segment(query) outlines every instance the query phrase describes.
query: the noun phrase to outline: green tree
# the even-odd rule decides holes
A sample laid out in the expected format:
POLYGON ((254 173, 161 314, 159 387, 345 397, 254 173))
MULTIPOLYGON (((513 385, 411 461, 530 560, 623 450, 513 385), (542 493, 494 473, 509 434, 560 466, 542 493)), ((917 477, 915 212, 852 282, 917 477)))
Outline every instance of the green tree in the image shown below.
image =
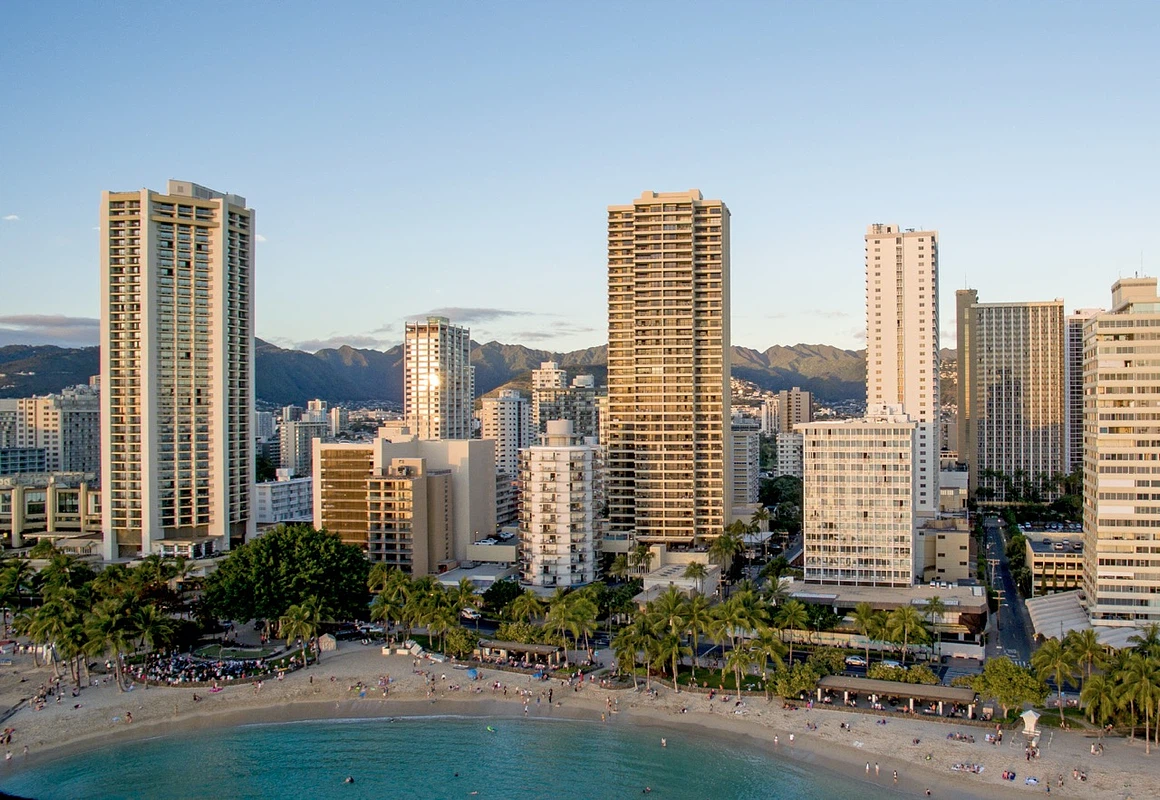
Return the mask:
POLYGON ((476 635, 461 625, 456 625, 445 633, 445 652, 458 658, 466 658, 472 655, 479 641, 476 635))
POLYGON ((710 632, 713 625, 713 612, 708 600, 704 595, 697 594, 686 604, 684 613, 685 631, 690 635, 692 643, 692 662, 695 668, 699 661, 699 637, 710 632))
POLYGON ((255 619, 276 620, 285 615, 290 606, 299 605, 312 595, 338 619, 355 619, 366 613, 369 564, 358 546, 344 544, 337 536, 305 525, 284 525, 271 530, 260 537, 233 550, 206 581, 204 599, 207 609, 218 616, 242 620, 255 619))
POLYGON ((628 556, 622 553, 615 556, 609 569, 609 575, 620 581, 625 580, 630 573, 630 566, 628 556))
POLYGON ((1143 713, 1145 725, 1145 735, 1146 755, 1150 755, 1151 737, 1151 723, 1160 704, 1160 663, 1154 658, 1138 653, 1131 653, 1120 677, 1122 697, 1130 701, 1131 706, 1143 713))
POLYGON ((912 605, 904 605, 893 610, 887 615, 886 628, 893 641, 900 642, 902 646, 902 662, 905 663, 910 643, 921 643, 927 640, 928 636, 925 627, 925 621, 920 613, 912 605))
POLYGON ((775 672, 785 669, 785 658, 787 654, 787 647, 769 627, 765 626, 759 632, 758 636, 751 643, 751 649, 763 671, 763 678, 766 690, 767 700, 770 700, 771 681, 766 673, 770 662, 772 662, 775 672))
POLYGON ((114 666, 114 674, 119 690, 125 691, 122 654, 128 651, 136 633, 132 621, 130 604, 124 600, 108 599, 98 602, 86 617, 84 624, 85 643, 84 650, 87 655, 110 658, 114 666))
POLYGON ((133 611, 134 619, 132 624, 142 645, 152 649, 168 646, 172 640, 176 630, 176 626, 173 619, 159 609, 156 605, 147 604, 137 608, 133 611))
POLYGON ((870 643, 873 639, 872 634, 879 623, 879 616, 869 602, 862 601, 857 604, 852 614, 852 619, 858 632, 866 638, 866 664, 869 665, 870 655, 870 643))
MULTIPOLYGON (((776 622, 779 629, 788 631, 805 630, 809 622, 808 612, 804 604, 795 598, 784 603, 779 609, 775 615, 776 622)), ((793 637, 792 632, 789 638, 789 657, 791 664, 793 659, 793 637)))
POLYGON ((1027 703, 1041 704, 1049 692, 1047 685, 1029 670, 1019 666, 1006 657, 986 660, 982 672, 969 680, 969 686, 983 698, 994 698, 1000 705, 1006 718, 1010 708, 1020 706, 1027 703))
POLYGON ((1062 695, 1065 683, 1070 685, 1076 671, 1076 663, 1074 655, 1055 637, 1044 642, 1032 656, 1031 661, 1032 665, 1040 679, 1053 678, 1057 688, 1061 722, 1064 722, 1064 706, 1062 695))
POLYGON ((938 654, 941 658, 941 636, 940 629, 942 622, 943 615, 947 612, 947 605, 938 595, 934 595, 927 600, 924 611, 930 626, 931 637, 938 649, 938 654))
POLYGON ((1065 635, 1064 643, 1076 664, 1085 666, 1084 674, 1087 679, 1091 678, 1093 670, 1097 668, 1102 669, 1106 663, 1107 659, 1106 648, 1099 642, 1097 632, 1093 629, 1089 628, 1081 631, 1074 630, 1065 635))
POLYGON ((721 566, 723 575, 729 573, 735 557, 742 549, 742 541, 741 536, 734 532, 727 529, 713 540, 708 549, 709 558, 715 563, 721 566))
POLYGON ((317 630, 317 624, 314 620, 312 609, 304 603, 291 605, 279 619, 279 636, 285 640, 288 648, 299 639, 303 642, 302 653, 303 667, 308 667, 308 658, 309 642, 317 630))
POLYGON ((497 617, 503 615, 506 610, 510 610, 510 604, 523 593, 517 581, 509 579, 494 581, 484 592, 482 597, 484 605, 497 617))
POLYGON ((1095 674, 1086 680, 1080 694, 1080 699, 1086 708, 1090 719, 1093 724, 1105 725, 1115 714, 1117 703, 1117 694, 1118 688, 1115 682, 1106 675, 1102 674, 1095 674))
POLYGON ((673 679, 674 692, 679 693, 679 687, 677 682, 680 658, 690 652, 689 648, 683 644, 679 634, 667 630, 657 638, 655 646, 656 658, 662 663, 671 662, 673 679))
POLYGON ((530 589, 526 589, 521 594, 511 601, 508 607, 511 618, 518 621, 525 621, 543 616, 545 608, 543 603, 535 592, 530 589))
POLYGON ((754 652, 747 647, 735 647, 728 654, 725 661, 725 666, 734 672, 739 699, 743 689, 743 676, 757 661, 754 652))
POLYGON ((638 688, 636 672, 637 656, 642 647, 642 643, 639 637, 639 630, 634 626, 630 625, 621 629, 612 640, 611 644, 621 671, 627 669, 633 676, 634 690, 638 688))
POLYGON ((686 565, 683 575, 686 579, 691 579, 697 581, 697 592, 703 595, 704 587, 704 580, 707 574, 707 569, 706 565, 700 562, 691 562, 686 565))

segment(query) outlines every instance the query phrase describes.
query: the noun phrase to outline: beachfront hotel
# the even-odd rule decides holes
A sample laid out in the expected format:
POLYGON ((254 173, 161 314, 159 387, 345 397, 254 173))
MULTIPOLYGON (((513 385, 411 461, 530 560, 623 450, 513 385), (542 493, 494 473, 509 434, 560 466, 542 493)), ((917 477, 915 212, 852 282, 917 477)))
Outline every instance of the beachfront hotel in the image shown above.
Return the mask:
POLYGON ((1084 326, 1084 469, 1083 492, 1084 568, 1083 587, 1092 624, 1128 626, 1160 621, 1160 509, 1160 305, 1156 278, 1123 278, 1112 286, 1112 311, 1093 315, 1084 326))
POLYGON ((1023 475, 1050 497, 1051 493, 1041 480, 1065 472, 1067 443, 1065 374, 1066 354, 1066 333, 1063 301, 979 303, 974 289, 956 292, 960 343, 966 343, 958 365, 959 397, 965 400, 958 408, 959 430, 965 444, 958 457, 969 465, 969 490, 972 496, 981 488, 997 501, 1008 501, 1006 482, 993 476, 997 473, 1013 478, 1023 475))
POLYGON ((434 440, 402 439, 393 442, 381 436, 370 442, 344 443, 318 442, 313 452, 313 526, 336 534, 343 542, 360 547, 371 561, 383 561, 414 576, 435 574, 455 561, 465 559, 469 544, 496 533, 495 467, 494 442, 487 440, 434 440))
POLYGON ((915 498, 918 481, 915 465, 918 457, 918 425, 897 407, 869 408, 865 418, 816 422, 797 426, 803 437, 803 514, 804 578, 806 582, 881 587, 911 587, 915 575, 914 536, 918 519, 915 498))
POLYGON ((422 440, 471 439, 474 398, 474 368, 470 364, 471 345, 469 329, 453 325, 446 317, 430 316, 424 321, 406 321, 404 343, 404 416, 409 429, 422 440))
POLYGON ((866 229, 865 244, 867 343, 866 369, 867 407, 896 406, 917 423, 916 492, 914 500, 917 513, 927 518, 938 515, 941 423, 938 285, 938 232, 903 229, 896 225, 872 224, 866 229))
POLYGON ((630 204, 608 206, 608 287, 609 319, 607 432, 600 430, 608 445, 607 480, 610 540, 691 545, 698 538, 718 536, 729 521, 732 489, 730 433, 729 210, 721 200, 706 200, 698 190, 669 193, 645 192, 630 204))
POLYGON ((190 182, 170 180, 166 191, 103 192, 100 210, 101 318, 101 481, 105 560, 132 558, 141 553, 184 552, 199 555, 239 544, 253 533, 254 413, 253 340, 254 212, 240 196, 218 192, 190 182))

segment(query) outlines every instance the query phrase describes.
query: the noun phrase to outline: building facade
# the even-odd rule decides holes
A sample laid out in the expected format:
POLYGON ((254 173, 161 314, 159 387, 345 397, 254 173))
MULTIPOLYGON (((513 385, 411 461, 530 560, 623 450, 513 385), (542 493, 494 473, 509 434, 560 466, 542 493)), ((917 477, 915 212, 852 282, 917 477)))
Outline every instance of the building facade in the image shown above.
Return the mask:
POLYGON ((787 475, 803 479, 803 456, 804 438, 802 433, 777 433, 775 440, 776 464, 774 471, 774 478, 787 475))
POLYGON ((1065 368, 1067 433, 1065 463, 1068 474, 1083 469, 1083 414, 1084 394, 1083 389, 1084 351, 1083 340, 1085 323, 1097 314, 1103 313, 1103 309, 1078 309, 1066 318, 1066 355, 1065 368))
POLYGON ((938 288, 938 232, 901 229, 896 225, 875 224, 868 226, 865 241, 867 312, 867 407, 897 406, 917 424, 917 444, 915 508, 922 517, 936 516, 939 502, 938 482, 941 450, 939 417, 941 412, 938 288))
POLYGON ((100 404, 99 391, 86 385, 69 388, 58 394, 15 399, 0 399, 0 449, 17 448, 45 450, 45 469, 50 472, 77 472, 100 473, 100 404))
POLYGON ((1047 501, 1054 497, 1050 479, 1064 471, 1067 444, 1065 360, 1066 339, 1063 300, 1040 302, 1010 303, 974 303, 958 309, 967 315, 962 329, 968 357, 959 360, 960 380, 969 381, 969 390, 958 392, 968 403, 959 409, 960 427, 969 430, 966 455, 970 492, 984 491, 984 498, 1005 501, 1037 492, 1047 501))
POLYGON ((585 585, 595 580, 599 535, 596 509, 597 495, 597 449, 593 444, 584 442, 575 435, 570 420, 547 421, 548 430, 539 443, 523 450, 520 455, 520 480, 522 488, 519 522, 519 554, 521 581, 534 586, 547 587, 567 587, 585 585))
POLYGON ((63 538, 87 535, 93 536, 93 550, 99 552, 101 525, 101 492, 88 482, 89 473, 55 473, 34 475, 29 474, 0 481, 0 536, 7 539, 12 548, 25 546, 25 537, 48 538, 55 541, 63 538))
POLYGON ((431 316, 424 321, 410 321, 406 323, 404 345, 404 415, 409 428, 418 438, 428 440, 471 438, 474 400, 474 367, 470 365, 471 346, 469 329, 453 325, 447 318, 431 316))
POLYGON ((311 477, 294 477, 286 470, 279 470, 276 480, 256 483, 255 493, 256 522, 260 525, 270 525, 288 522, 313 520, 313 481, 311 477))
POLYGON ((760 474, 760 424, 757 419, 734 416, 731 428, 732 466, 732 492, 731 503, 733 508, 739 508, 759 502, 760 474))
POLYGON ((1155 278, 1124 278, 1113 284, 1112 311, 1093 315, 1084 328, 1084 451, 1083 511, 1084 593, 1093 625, 1133 625, 1160 621, 1160 476, 1160 343, 1160 299, 1155 278))
POLYGON ((898 408, 869 408, 866 418, 812 423, 798 426, 804 440, 803 516, 804 574, 806 582, 904 588, 914 583, 914 535, 917 519, 914 500, 917 481, 914 466, 918 454, 917 425, 898 408))
POLYGON ((482 398, 480 415, 482 434, 481 438, 495 441, 496 473, 515 477, 519 470, 519 451, 533 442, 530 402, 517 390, 505 388, 494 395, 482 398))
POLYGON ((631 204, 608 207, 608 285, 609 307, 607 462, 610 537, 691 545, 696 539, 717 536, 730 521, 731 499, 729 281, 729 210, 720 200, 705 200, 698 190, 673 193, 645 192, 631 204))
POLYGON ((798 424, 810 423, 813 419, 812 408, 812 397, 810 392, 804 391, 797 387, 787 390, 782 390, 778 393, 777 414, 777 432, 793 432, 798 424))
POLYGON ((297 421, 283 422, 280 428, 280 467, 296 477, 303 477, 311 475, 313 463, 313 451, 315 447, 315 440, 328 438, 330 426, 328 420, 317 420, 309 419, 305 416, 297 421))
POLYGON ((254 435, 253 320, 255 214, 240 196, 220 193, 189 182, 170 181, 165 194, 148 190, 102 193, 100 216, 101 306, 101 481, 105 557, 110 560, 165 550, 164 542, 196 543, 198 549, 226 549, 253 534, 254 435))

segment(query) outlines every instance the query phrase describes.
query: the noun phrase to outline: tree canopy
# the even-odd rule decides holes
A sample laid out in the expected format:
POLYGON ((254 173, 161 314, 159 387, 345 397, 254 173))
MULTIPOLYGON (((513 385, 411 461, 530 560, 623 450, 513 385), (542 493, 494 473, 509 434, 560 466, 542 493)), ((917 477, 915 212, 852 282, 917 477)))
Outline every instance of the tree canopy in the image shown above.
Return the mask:
POLYGON ((204 600, 207 609, 217 616, 244 620, 253 619, 279 620, 292 605, 300 605, 313 597, 337 619, 355 619, 367 613, 369 563, 359 547, 345 544, 335 535, 304 525, 282 525, 231 552, 206 582, 204 600))

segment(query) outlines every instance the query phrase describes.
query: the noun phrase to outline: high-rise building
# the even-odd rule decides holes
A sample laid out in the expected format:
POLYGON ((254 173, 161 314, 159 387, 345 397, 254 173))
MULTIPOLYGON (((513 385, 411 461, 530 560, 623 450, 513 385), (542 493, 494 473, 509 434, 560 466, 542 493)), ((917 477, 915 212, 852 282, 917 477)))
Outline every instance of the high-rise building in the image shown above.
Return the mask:
POLYGON ((940 496, 938 483, 940 464, 940 371, 938 285, 938 232, 903 230, 896 225, 871 224, 865 235, 867 339, 867 407, 897 406, 917 424, 916 494, 915 505, 918 515, 931 518, 938 513, 940 496))
POLYGON ((546 432, 546 423, 551 420, 568 420, 572 422, 576 435, 582 438, 599 436, 599 416, 598 407, 599 397, 593 375, 577 375, 569 385, 532 387, 532 427, 534 435, 541 435, 546 432))
POLYGON ((806 582, 893 587, 911 586, 914 576, 913 542, 917 518, 914 500, 917 477, 912 469, 917 455, 917 426, 899 408, 869 408, 865 418, 810 423, 798 427, 804 439, 803 517, 804 575, 806 582))
POLYGON ((810 392, 802 390, 798 387, 794 387, 790 390, 782 390, 778 392, 777 415, 779 432, 793 432, 798 424, 810 423, 813 419, 812 408, 812 397, 810 392))
POLYGON ((101 301, 101 430, 104 554, 108 560, 174 549, 174 543, 195 546, 198 551, 229 548, 253 534, 254 412, 253 365, 254 213, 240 196, 220 193, 190 182, 170 181, 166 191, 103 192, 100 215, 101 301))
POLYGON ((537 369, 532 370, 531 375, 532 388, 533 392, 540 389, 561 389, 567 387, 567 378, 566 371, 560 368, 558 362, 552 361, 546 361, 537 369))
POLYGON ((519 450, 529 446, 533 441, 529 401, 516 389, 503 389, 495 395, 484 397, 481 404, 482 439, 494 440, 495 444, 496 472, 514 478, 519 472, 519 450))
POLYGON ((292 477, 305 477, 311 474, 315 439, 327 439, 329 432, 329 421, 308 419, 304 414, 303 420, 284 422, 280 428, 280 467, 288 471, 292 477))
POLYGON ((978 301, 978 291, 973 289, 956 290, 956 349, 957 370, 956 393, 957 420, 955 444, 959 461, 966 464, 970 463, 974 446, 973 430, 971 424, 971 416, 974 399, 974 353, 970 339, 971 324, 973 317, 971 309, 978 301))
POLYGON ((801 479, 803 478, 803 457, 804 437, 799 431, 792 433, 778 433, 775 438, 776 465, 774 471, 774 477, 791 476, 801 479))
POLYGON ((452 325, 448 318, 432 316, 423 321, 410 321, 406 323, 404 346, 404 415, 409 428, 419 439, 471 439, 474 398, 474 368, 470 364, 471 345, 469 329, 452 325))
POLYGON ((328 422, 328 405, 327 401, 319 399, 314 399, 307 402, 307 407, 302 416, 303 420, 311 422, 328 422))
POLYGON ((336 406, 329 409, 329 433, 332 438, 348 430, 349 426, 349 413, 346 408, 336 406))
POLYGON ((1083 467, 1083 378, 1084 364, 1083 341, 1083 328, 1087 321, 1098 313, 1102 313, 1104 309, 1088 308, 1077 310, 1066 318, 1066 358, 1065 362, 1066 402, 1065 406, 1067 434, 1065 460, 1066 470, 1069 474, 1083 467))
POLYGON ((273 437, 275 432, 275 424, 273 412, 255 411, 255 438, 260 441, 269 439, 273 437))
POLYGON ((1160 373, 1156 351, 1160 333, 1160 304, 1156 278, 1123 278, 1113 285, 1112 311, 1093 315, 1084 327, 1084 428, 1083 463, 1084 593, 1093 624, 1128 626, 1160 621, 1160 488, 1160 438, 1156 422, 1160 414, 1160 373))
POLYGON ((442 563, 466 558, 467 545, 496 532, 494 442, 477 440, 410 440, 391 442, 381 437, 370 443, 322 443, 314 452, 314 524, 339 536, 344 542, 361 547, 372 561, 383 561, 416 576, 436 573, 442 563))
POLYGON ((699 537, 716 537, 730 521, 731 499, 729 283, 729 210, 720 200, 705 200, 698 190, 673 193, 645 192, 631 204, 608 207, 609 302, 607 484, 611 536, 635 536, 638 541, 691 544, 699 537))
POLYGON ((759 502, 760 470, 760 424, 757 418, 734 416, 731 424, 732 454, 732 477, 733 481, 731 502, 732 508, 737 509, 759 502))
POLYGON ((958 393, 969 400, 959 409, 960 427, 970 428, 965 459, 969 467, 969 490, 972 494, 981 488, 988 497, 1002 501, 1012 500, 1007 491, 1013 488, 1024 494, 1029 487, 1050 498, 1052 491, 1049 479, 1063 472, 1066 443, 1065 408, 1065 332, 1063 300, 1039 302, 1011 303, 975 303, 957 308, 967 316, 958 326, 964 337, 966 357, 959 360, 959 380, 971 382, 967 390, 958 393), (1014 487, 1012 480, 1026 485, 1014 487))
POLYGON ((767 436, 772 436, 779 432, 779 397, 768 397, 764 399, 761 411, 761 433, 767 436))
POLYGON ((100 400, 98 392, 88 386, 83 385, 66 389, 59 394, 55 394, 14 399, 0 399, 0 449, 44 449, 46 471, 99 473, 100 469, 100 400))

